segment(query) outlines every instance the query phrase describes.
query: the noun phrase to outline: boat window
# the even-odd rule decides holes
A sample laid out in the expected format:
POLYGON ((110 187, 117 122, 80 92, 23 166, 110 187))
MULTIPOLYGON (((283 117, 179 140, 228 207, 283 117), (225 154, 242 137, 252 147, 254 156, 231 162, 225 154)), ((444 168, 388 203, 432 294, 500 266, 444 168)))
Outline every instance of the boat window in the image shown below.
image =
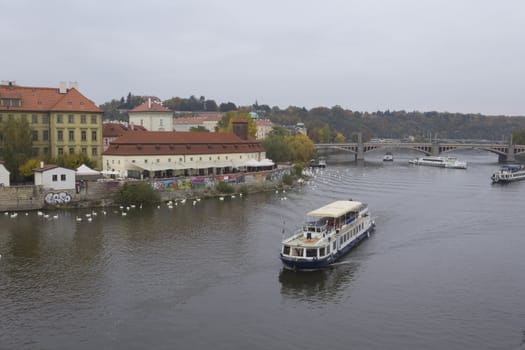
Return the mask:
POLYGON ((306 256, 309 257, 317 257, 317 249, 306 249, 306 256))
POLYGON ((336 243, 338 242, 334 241, 333 244, 333 250, 336 250, 336 243))
POLYGON ((325 247, 321 247, 323 248, 320 248, 319 252, 319 256, 324 256, 325 254, 325 247))
POLYGON ((341 246, 344 242, 343 237, 341 237, 340 240, 340 244, 341 246))
POLYGON ((303 248, 293 248, 292 252, 292 256, 298 256, 302 257, 303 255, 303 248))
POLYGON ((290 253, 290 246, 284 246, 283 249, 283 254, 285 255, 289 255, 290 253))
POLYGON ((329 254, 330 252, 330 245, 327 245, 326 248, 326 254, 329 254))

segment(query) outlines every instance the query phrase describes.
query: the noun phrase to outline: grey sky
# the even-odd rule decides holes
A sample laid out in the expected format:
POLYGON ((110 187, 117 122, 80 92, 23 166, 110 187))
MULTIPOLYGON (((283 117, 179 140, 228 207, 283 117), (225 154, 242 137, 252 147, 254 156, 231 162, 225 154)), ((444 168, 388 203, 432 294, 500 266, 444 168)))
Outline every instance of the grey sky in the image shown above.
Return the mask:
POLYGON ((525 115, 524 85, 525 81, 525 0, 328 0, 320 1, 270 0, 260 1, 238 0, 152 0, 148 1, 0 0, 0 80, 16 80, 19 85, 58 86, 59 81, 78 81, 81 92, 99 104, 131 93, 157 96, 162 99, 203 95, 218 102, 230 101, 243 105, 257 102, 283 108, 292 105, 308 107, 340 105, 345 108, 362 111, 390 110, 467 112, 489 114, 525 115))

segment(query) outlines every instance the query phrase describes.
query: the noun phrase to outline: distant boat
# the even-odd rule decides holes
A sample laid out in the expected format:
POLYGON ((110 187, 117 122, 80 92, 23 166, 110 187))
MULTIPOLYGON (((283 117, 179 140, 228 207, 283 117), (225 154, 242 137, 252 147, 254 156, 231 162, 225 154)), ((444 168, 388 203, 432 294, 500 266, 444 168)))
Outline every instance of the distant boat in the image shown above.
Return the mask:
POLYGON ((311 167, 325 168, 326 166, 326 161, 324 157, 317 157, 319 158, 310 160, 309 165, 311 167))
POLYGON ((455 157, 427 156, 426 157, 422 157, 410 160, 409 159, 409 164, 439 167, 443 168, 460 169, 467 169, 467 163, 463 161, 460 161, 455 157))
POLYGON ((525 165, 503 165, 497 171, 492 174, 491 178, 493 183, 505 183, 522 180, 525 180, 525 165))
POLYGON ((383 157, 383 161, 393 161, 394 159, 393 154, 390 152, 386 152, 384 156, 383 157))

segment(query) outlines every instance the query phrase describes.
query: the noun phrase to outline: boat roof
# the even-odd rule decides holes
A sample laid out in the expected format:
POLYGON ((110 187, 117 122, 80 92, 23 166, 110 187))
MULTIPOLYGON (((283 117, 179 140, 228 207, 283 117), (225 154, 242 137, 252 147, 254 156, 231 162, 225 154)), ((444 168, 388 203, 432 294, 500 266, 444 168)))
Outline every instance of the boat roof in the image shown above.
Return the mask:
POLYGON ((500 167, 503 169, 507 169, 516 170, 521 168, 522 166, 523 165, 510 164, 508 165, 504 165, 500 167))
POLYGON ((361 207, 363 203, 358 201, 352 201, 350 200, 346 201, 336 201, 322 207, 309 212, 306 216, 319 217, 331 217, 335 218, 343 215, 348 212, 354 211, 361 207))

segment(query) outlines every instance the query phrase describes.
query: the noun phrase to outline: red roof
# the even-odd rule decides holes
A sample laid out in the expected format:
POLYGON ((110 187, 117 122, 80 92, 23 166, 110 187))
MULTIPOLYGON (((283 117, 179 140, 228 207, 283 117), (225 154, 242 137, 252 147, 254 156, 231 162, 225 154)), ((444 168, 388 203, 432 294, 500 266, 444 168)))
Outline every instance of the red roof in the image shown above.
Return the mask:
POLYGON ((131 127, 129 127, 123 124, 117 123, 104 123, 103 126, 103 137, 117 137, 121 136, 126 132, 130 130, 137 131, 146 131, 146 130, 143 126, 139 125, 134 125, 131 127))
POLYGON ((33 172, 42 172, 53 169, 58 168, 58 165, 52 164, 47 164, 42 167, 35 168, 34 167, 33 172))
POLYGON ((127 132, 120 137, 111 142, 109 147, 104 153, 104 155, 162 155, 185 154, 208 154, 263 152, 264 150, 260 142, 253 139, 243 140, 234 134, 230 133, 190 132, 168 132, 147 131, 143 132, 127 132))
POLYGON ((0 98, 15 99, 20 99, 20 107, 9 106, 7 107, 0 105, 0 111, 53 111, 90 112, 101 113, 102 111, 91 101, 74 88, 68 89, 66 93, 60 93, 59 88, 26 87, 15 85, 0 85, 0 98))
POLYGON ((149 100, 151 101, 145 101, 145 102, 129 111, 130 113, 137 112, 159 112, 172 113, 172 111, 153 100, 149 100))

